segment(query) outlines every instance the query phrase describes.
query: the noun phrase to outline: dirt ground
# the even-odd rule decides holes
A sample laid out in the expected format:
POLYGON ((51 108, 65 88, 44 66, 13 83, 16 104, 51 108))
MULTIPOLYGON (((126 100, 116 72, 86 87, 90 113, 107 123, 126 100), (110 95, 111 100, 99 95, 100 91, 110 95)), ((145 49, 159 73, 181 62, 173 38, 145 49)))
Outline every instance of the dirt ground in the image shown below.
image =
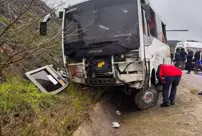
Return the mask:
POLYGON ((202 96, 199 96, 197 92, 202 91, 202 76, 198 75, 190 74, 192 75, 187 75, 184 73, 179 87, 178 88, 176 101, 176 105, 168 108, 160 108, 160 104, 162 101, 162 97, 160 97, 157 106, 151 109, 143 111, 128 112, 122 114, 120 124, 120 128, 116 130, 116 134, 113 135, 122 136, 202 136, 202 96))

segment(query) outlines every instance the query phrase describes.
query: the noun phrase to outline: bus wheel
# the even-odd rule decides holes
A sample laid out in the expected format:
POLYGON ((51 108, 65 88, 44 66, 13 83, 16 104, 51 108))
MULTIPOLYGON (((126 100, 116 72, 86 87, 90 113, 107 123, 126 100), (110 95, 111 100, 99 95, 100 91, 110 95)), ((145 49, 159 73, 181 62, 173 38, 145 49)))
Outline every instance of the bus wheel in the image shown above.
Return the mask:
POLYGON ((142 110, 150 108, 156 105, 157 101, 158 101, 159 93, 156 87, 152 86, 153 87, 149 87, 148 89, 143 90, 143 89, 136 93, 134 100, 138 109, 142 110))

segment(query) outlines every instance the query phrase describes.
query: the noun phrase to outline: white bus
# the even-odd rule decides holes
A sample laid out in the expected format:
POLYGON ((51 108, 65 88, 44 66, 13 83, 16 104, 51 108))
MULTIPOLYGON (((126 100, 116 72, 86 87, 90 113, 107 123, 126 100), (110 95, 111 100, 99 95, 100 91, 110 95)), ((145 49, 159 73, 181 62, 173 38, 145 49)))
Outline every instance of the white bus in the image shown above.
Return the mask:
MULTIPOLYGON (((156 86, 156 78, 155 74, 160 63, 161 64, 171 64, 170 53, 170 49, 166 42, 166 26, 155 12, 149 3, 144 0, 89 0, 64 9, 59 15, 62 17, 62 26, 63 30, 62 35, 62 50, 64 61, 64 65, 68 71, 69 80, 74 82, 91 86, 123 86, 123 87, 127 93, 135 93, 134 101, 139 109, 145 109, 154 106, 157 102, 159 93, 155 86, 156 86)), ((46 20, 40 24, 40 31, 42 35, 46 35, 46 20)))

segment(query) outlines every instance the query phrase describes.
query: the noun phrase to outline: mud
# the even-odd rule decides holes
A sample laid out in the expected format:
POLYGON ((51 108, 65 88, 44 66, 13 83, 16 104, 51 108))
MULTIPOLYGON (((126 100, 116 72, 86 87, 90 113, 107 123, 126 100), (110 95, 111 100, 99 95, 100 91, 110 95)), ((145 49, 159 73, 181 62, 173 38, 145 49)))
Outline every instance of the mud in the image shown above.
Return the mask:
POLYGON ((137 111, 131 101, 129 97, 119 94, 119 96, 115 97, 111 100, 106 103, 101 103, 96 106, 91 114, 91 120, 83 123, 76 132, 74 136, 202 136, 202 96, 199 96, 198 93, 202 86, 200 83, 202 80, 202 76, 198 76, 193 74, 189 75, 184 74, 177 92, 176 105, 172 106, 168 108, 160 108, 160 104, 162 101, 162 97, 159 98, 158 104, 154 107, 150 109, 142 111, 137 111), (121 126, 117 129, 112 128, 112 121, 119 121, 121 126), (123 114, 120 117, 115 114, 116 110, 120 110, 123 114), (119 103, 121 100, 126 101, 120 107, 119 103), (113 103, 114 99, 117 102, 113 103), (117 108, 117 104, 119 105, 117 108))

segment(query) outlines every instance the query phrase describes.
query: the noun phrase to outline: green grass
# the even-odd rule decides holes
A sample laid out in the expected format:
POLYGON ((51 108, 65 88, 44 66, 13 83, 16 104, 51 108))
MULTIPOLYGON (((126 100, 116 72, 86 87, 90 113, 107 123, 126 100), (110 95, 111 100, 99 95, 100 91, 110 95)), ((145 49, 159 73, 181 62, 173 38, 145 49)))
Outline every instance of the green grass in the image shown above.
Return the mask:
POLYGON ((42 93, 30 82, 19 77, 13 77, 5 83, 0 85, 0 114, 1 122, 3 127, 2 130, 4 135, 10 136, 14 135, 27 136, 53 136, 62 135, 66 136, 70 135, 74 132, 81 122, 89 117, 88 112, 91 108, 99 99, 101 95, 100 90, 90 90, 84 89, 78 85, 72 84, 65 90, 61 93, 57 95, 51 95, 42 93))
POLYGON ((27 81, 19 77, 15 77, 0 85, 0 110, 2 113, 6 113, 8 114, 14 112, 18 112, 29 107, 29 108, 37 110, 39 107, 42 108, 51 106, 52 103, 53 105, 55 100, 54 96, 47 94, 39 92, 37 88, 34 85, 27 81))
POLYGON ((91 102, 92 104, 92 97, 91 99, 88 95, 90 94, 86 94, 85 90, 81 90, 83 89, 79 86, 77 86, 73 84, 71 84, 68 89, 68 92, 67 92, 72 102, 72 106, 76 109, 79 110, 79 111, 84 109, 85 107, 86 106, 90 104, 91 102), (81 91, 76 91, 76 90, 80 90, 81 91))
POLYGON ((0 17, 0 21, 1 21, 7 25, 10 23, 9 19, 1 15, 0 17))

